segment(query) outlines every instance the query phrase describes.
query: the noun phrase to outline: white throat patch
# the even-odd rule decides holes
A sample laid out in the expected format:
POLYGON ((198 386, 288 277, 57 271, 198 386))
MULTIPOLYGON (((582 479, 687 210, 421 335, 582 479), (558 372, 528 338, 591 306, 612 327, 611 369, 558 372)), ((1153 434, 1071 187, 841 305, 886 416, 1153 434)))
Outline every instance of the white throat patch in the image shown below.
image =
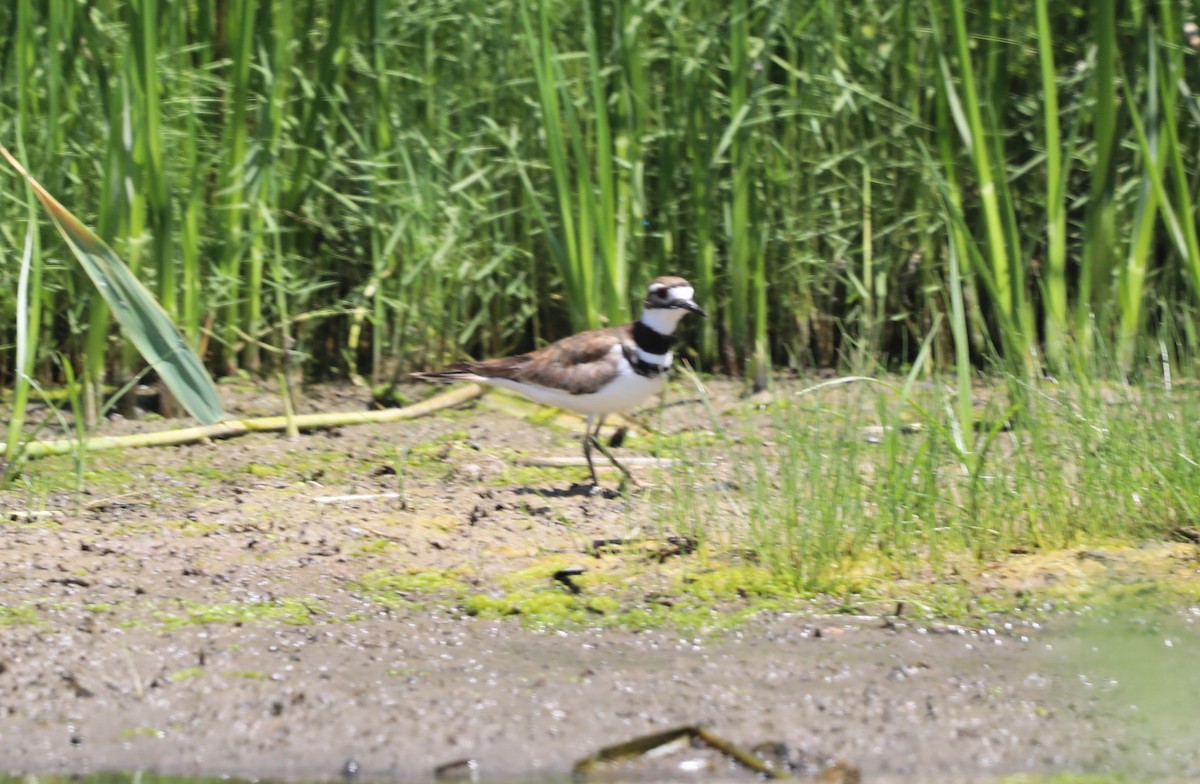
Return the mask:
POLYGON ((649 308, 642 313, 640 321, 661 335, 673 335, 680 321, 687 312, 682 309, 658 308, 649 308))

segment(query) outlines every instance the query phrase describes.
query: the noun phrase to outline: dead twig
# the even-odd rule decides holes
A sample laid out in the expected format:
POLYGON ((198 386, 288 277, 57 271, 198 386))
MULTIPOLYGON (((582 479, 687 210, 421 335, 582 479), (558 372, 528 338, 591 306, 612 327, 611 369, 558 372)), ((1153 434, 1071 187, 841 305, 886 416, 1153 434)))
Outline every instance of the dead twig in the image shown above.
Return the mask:
MULTIPOLYGON (((236 437, 253 432, 274 432, 287 430, 289 423, 289 416, 269 417, 221 422, 212 425, 141 434, 91 438, 82 442, 72 439, 48 441, 31 441, 24 446, 23 456, 31 459, 45 456, 68 454, 79 449, 91 452, 137 447, 170 446, 236 437)), ((417 418, 467 402, 480 396, 485 389, 477 384, 454 389, 405 408, 301 415, 290 417, 290 421, 298 431, 341 427, 350 425, 393 422, 417 418)), ((0 455, 4 454, 5 446, 0 443, 0 455)))
POLYGON ((387 493, 367 494, 356 494, 332 496, 319 496, 312 499, 319 505, 323 505, 358 502, 362 501, 396 499, 401 498, 401 494, 394 492, 385 492, 387 493))
POLYGON ((773 779, 790 779, 786 773, 771 766, 755 755, 697 725, 688 725, 674 729, 639 737, 628 741, 603 748, 594 754, 578 761, 573 768, 572 774, 575 781, 586 780, 594 769, 601 764, 621 761, 643 756, 659 748, 675 742, 682 738, 699 741, 732 759, 761 776, 773 779))

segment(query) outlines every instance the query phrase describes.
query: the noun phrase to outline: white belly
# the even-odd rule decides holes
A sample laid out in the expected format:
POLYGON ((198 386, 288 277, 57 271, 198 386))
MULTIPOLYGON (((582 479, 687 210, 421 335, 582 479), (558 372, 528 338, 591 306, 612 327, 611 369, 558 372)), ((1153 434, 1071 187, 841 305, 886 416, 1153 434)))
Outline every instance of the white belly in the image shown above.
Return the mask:
POLYGON ((619 375, 595 393, 573 394, 560 390, 541 387, 500 378, 486 379, 486 383, 516 391, 539 403, 554 406, 585 415, 603 415, 628 412, 642 404, 661 389, 664 375, 650 377, 639 375, 622 358, 619 375))

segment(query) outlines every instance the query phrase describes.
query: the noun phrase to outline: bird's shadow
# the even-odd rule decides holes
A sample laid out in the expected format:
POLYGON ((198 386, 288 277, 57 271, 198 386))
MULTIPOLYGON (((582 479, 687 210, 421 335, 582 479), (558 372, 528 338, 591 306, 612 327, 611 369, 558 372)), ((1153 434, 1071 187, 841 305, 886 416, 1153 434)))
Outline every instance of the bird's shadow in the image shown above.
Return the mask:
POLYGON ((584 497, 608 499, 614 499, 622 497, 622 493, 616 489, 595 485, 589 482, 578 482, 565 488, 560 486, 539 488, 526 486, 513 488, 513 493, 518 496, 531 495, 547 498, 561 498, 584 497))

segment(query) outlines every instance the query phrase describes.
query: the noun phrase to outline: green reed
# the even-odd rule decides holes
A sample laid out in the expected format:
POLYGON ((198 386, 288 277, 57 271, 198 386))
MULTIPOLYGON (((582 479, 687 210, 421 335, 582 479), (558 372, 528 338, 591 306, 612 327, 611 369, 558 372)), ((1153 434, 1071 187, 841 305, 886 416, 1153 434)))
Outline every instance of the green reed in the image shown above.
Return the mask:
MULTIPOLYGON (((1164 333, 1193 353, 1200 263, 1194 176, 1200 117, 1191 91, 1197 77, 1174 7, 1097 0, 1083 12, 1039 0, 858 0, 852 3, 679 0, 611 5, 583 0, 373 0, 360 11, 330 0, 242 0, 193 6, 153 0, 96 0, 85 14, 75 3, 19 1, 0 10, 0 131, 25 143, 31 170, 135 267, 213 368, 265 374, 291 355, 314 377, 370 375, 533 346, 574 329, 628 318, 647 279, 668 272, 691 277, 716 318, 688 327, 688 350, 702 367, 746 374, 760 387, 779 365, 872 368, 909 366, 937 320, 952 317, 930 348, 934 367, 998 359, 1029 374, 1109 368, 1097 355, 1120 343, 1117 372, 1133 374, 1164 333)), ((45 272, 36 375, 57 378, 52 350, 70 355, 87 385, 134 371, 106 313, 72 265, 50 263, 45 272)), ((0 378, 14 378, 15 265, 0 273, 0 378)), ((24 200, 15 179, 0 179, 0 225, 22 221, 24 200)), ((51 260, 64 249, 43 227, 41 237, 51 260)), ((14 258, 24 241, 10 230, 3 239, 14 258)))
POLYGON ((1060 112, 1058 78, 1048 0, 1036 0, 1035 14, 1043 106, 1043 125, 1045 145, 1045 201, 1046 231, 1044 302, 1044 316, 1045 352, 1052 368, 1061 369, 1065 367, 1068 301, 1067 258, 1067 216, 1060 112))

